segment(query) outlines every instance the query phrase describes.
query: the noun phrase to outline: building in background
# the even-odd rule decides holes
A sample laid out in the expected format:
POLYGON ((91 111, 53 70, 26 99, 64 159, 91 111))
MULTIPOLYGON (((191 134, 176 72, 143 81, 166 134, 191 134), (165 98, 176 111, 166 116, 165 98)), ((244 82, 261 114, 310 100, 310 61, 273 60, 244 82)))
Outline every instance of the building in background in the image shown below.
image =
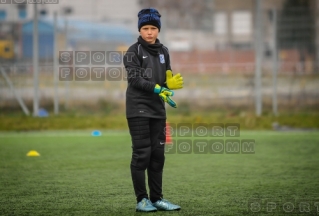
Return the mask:
MULTIPOLYGON (((170 49, 178 70, 187 70, 192 71, 197 70, 201 72, 216 71, 246 71, 253 72, 255 58, 254 49, 255 51, 256 13, 256 0, 242 0, 238 1, 228 0, 208 0, 198 1, 194 0, 174 1, 164 0, 160 1, 150 0, 141 0, 142 7, 157 7, 164 16, 165 35, 160 36, 165 38, 170 49)), ((262 8, 262 36, 264 55, 263 63, 266 71, 271 71, 273 51, 278 49, 279 57, 282 62, 281 66, 283 71, 296 72, 300 73, 313 71, 318 53, 318 36, 315 20, 318 20, 318 0, 261 0, 262 8), (274 39, 274 22, 272 16, 273 9, 277 11, 277 46, 275 46, 274 39)))
MULTIPOLYGON (((71 48, 72 50, 91 51, 113 51, 122 46, 129 46, 135 40, 136 36, 132 31, 124 26, 116 24, 98 23, 88 21, 70 20, 67 22, 63 19, 59 19, 57 22, 58 32, 57 30, 58 44, 58 50, 65 50, 71 48), (66 25, 67 29, 67 34, 66 31, 66 25)), ((40 59, 53 59, 54 33, 54 24, 52 19, 40 19, 38 23, 39 41, 39 55, 40 59)), ((23 24, 22 29, 22 43, 23 57, 27 59, 31 59, 33 55, 33 30, 34 22, 32 20, 23 24)))
MULTIPOLYGON (((78 0, 59 0, 59 4, 38 4, 39 22, 39 55, 40 59, 52 59, 53 53, 53 15, 56 11, 58 15, 58 24, 60 47, 59 51, 71 48, 81 50, 115 50, 119 47, 126 47, 137 39, 136 23, 139 7, 137 0, 128 1, 122 0, 114 1, 92 0, 94 1, 78 0), (60 46, 64 43, 64 48, 60 46)), ((3 0, 0 4, 0 38, 1 42, 0 51, 0 59, 3 52, 7 50, 10 44, 14 44, 13 48, 17 59, 31 59, 33 52, 33 28, 34 4, 8 4, 9 1, 3 0)), ((13 56, 7 54, 3 56, 9 56, 13 59, 13 56)))
MULTIPOLYGON (((180 44, 180 41, 184 41, 184 44, 188 43, 186 47, 203 50, 220 50, 232 48, 237 49, 252 49, 254 41, 254 32, 255 10, 256 6, 254 0, 243 0, 239 1, 225 0, 211 0, 197 1, 193 0, 177 1, 170 1, 166 0, 160 1, 141 0, 142 7, 158 7, 160 11, 165 13, 167 29, 166 40, 174 44, 170 47, 177 47, 175 43, 180 44)), ((281 10, 285 0, 268 0, 262 2, 265 17, 269 11, 273 9, 281 10)), ((266 22, 264 28, 267 33, 270 31, 271 26, 270 22, 266 22)), ((266 33, 266 41, 270 40, 266 33)))
MULTIPOLYGON (((82 49, 88 44, 92 50, 106 45, 97 41, 106 37, 105 31, 118 32, 115 26, 121 26, 130 30, 136 34, 132 36, 134 42, 138 36, 137 27, 137 13, 141 8, 150 7, 156 7, 162 15, 163 25, 159 36, 160 40, 168 46, 173 53, 186 53, 192 51, 192 56, 173 54, 172 56, 179 65, 192 64, 196 67, 212 64, 246 64, 245 68, 251 70, 254 61, 256 6, 256 0, 243 0, 239 1, 227 0, 203 0, 199 1, 193 0, 174 1, 166 0, 119 0, 115 1, 95 0, 59 0, 59 4, 38 4, 40 20, 52 20, 54 11, 58 12, 59 20, 67 20, 77 26, 83 21, 82 29, 93 27, 78 34, 77 46, 82 49), (105 27, 105 25, 114 25, 114 28, 105 27), (98 28, 105 28, 104 32, 98 28), (200 53, 194 56, 194 52, 200 53), (92 23, 87 26, 87 22, 92 23)), ((286 13, 285 18, 278 22, 278 47, 280 51, 280 58, 287 63, 288 70, 304 70, 296 66, 296 61, 312 61, 310 68, 314 68, 319 59, 318 0, 262 0, 263 16, 263 41, 265 62, 270 61, 274 46, 273 35, 273 23, 270 12, 274 9, 278 11, 278 18, 281 19, 280 12, 287 8, 289 4, 297 6, 295 14, 286 13), (312 50, 303 51, 305 46, 316 48, 312 50), (298 34, 305 33, 300 40, 298 34), (306 5, 306 10, 302 5, 306 5), (304 25, 298 23, 307 23, 304 25)), ((22 25, 33 18, 33 4, 2 4, 8 0, 2 0, 0 4, 0 39, 14 42, 16 55, 23 57, 22 25)), ((107 47, 113 49, 111 40, 107 47)), ((122 41, 121 48, 125 47, 126 42, 122 41)), ((186 66, 192 70, 193 66, 186 66)), ((73 39, 72 46, 76 43, 73 39)), ((223 68, 230 69, 229 66, 223 68)))
POLYGON ((27 4, 21 4, 17 5, 9 4, 7 0, 2 0, 0 3, 0 60, 11 61, 20 56, 21 52, 21 47, 18 42, 21 41, 21 23, 26 20, 26 14, 27 16, 26 10, 27 4))
MULTIPOLYGON (((114 1, 96 0, 59 0, 59 4, 43 4, 39 5, 39 9, 43 16, 49 17, 53 17, 54 11, 58 12, 59 16, 65 16, 71 19, 91 21, 97 22, 120 23, 125 24, 132 27, 137 25, 136 23, 137 15, 139 8, 138 0, 118 0, 114 1)), ((32 18, 33 14, 33 8, 29 5, 27 9, 27 18, 32 18)))
MULTIPOLYGON (((112 1, 98 0, 57 0, 59 4, 38 4, 38 9, 41 16, 49 17, 53 17, 54 12, 58 12, 58 16, 66 16, 71 19, 84 20, 98 22, 104 22, 123 23, 129 25, 136 25, 137 14, 139 10, 139 5, 137 0, 129 0, 131 1, 123 0, 112 1)), ((29 20, 33 18, 33 4, 20 4, 8 3, 13 0, 0 0, 0 19, 1 23, 6 22, 15 22, 22 21, 26 19, 29 20)), ((54 0, 50 0, 50 2, 54 2, 54 0)), ((24 1, 19 0, 20 3, 24 1)))

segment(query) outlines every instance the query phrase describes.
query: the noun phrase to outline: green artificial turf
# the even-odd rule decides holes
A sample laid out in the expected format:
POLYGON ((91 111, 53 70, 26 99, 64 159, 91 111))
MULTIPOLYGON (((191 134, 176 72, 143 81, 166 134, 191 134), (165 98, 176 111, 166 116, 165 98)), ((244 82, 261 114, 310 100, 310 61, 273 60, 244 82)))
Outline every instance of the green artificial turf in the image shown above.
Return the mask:
MULTIPOLYGON (((135 198, 132 186, 129 166, 131 157, 131 145, 128 131, 103 132, 101 137, 92 137, 89 131, 45 131, 47 132, 0 133, 0 215, 134 215, 143 215, 143 213, 135 213, 135 198), (35 150, 40 153, 40 157, 27 157, 26 153, 31 150, 35 150)), ((182 210, 178 212, 161 212, 151 213, 146 215, 288 215, 318 215, 319 203, 319 134, 315 132, 297 132, 243 131, 240 139, 255 139, 254 154, 209 154, 197 154, 193 153, 183 154, 166 154, 166 161, 164 169, 163 186, 164 197, 174 203, 181 204, 182 210), (298 206, 302 203, 309 204, 309 213, 301 211, 298 206), (285 212, 286 208, 291 202, 295 208, 289 213, 285 212), (269 206, 275 207, 272 203, 276 203, 276 208, 270 212, 269 206)))

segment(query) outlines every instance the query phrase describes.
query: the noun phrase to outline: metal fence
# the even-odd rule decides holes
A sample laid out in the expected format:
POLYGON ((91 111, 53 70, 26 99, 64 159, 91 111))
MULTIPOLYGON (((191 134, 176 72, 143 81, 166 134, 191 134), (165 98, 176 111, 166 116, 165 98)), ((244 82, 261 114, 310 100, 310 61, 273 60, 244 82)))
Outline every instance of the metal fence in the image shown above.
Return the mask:
MULTIPOLYGON (((278 9, 274 10, 262 10, 262 28, 255 28, 254 17, 255 11, 235 13, 233 20, 237 26, 223 36, 227 28, 215 20, 223 23, 223 13, 215 12, 212 21, 215 26, 207 30, 177 29, 164 28, 159 37, 170 49, 171 60, 174 73, 180 72, 183 76, 185 81, 184 89, 176 91, 175 99, 177 103, 194 105, 212 110, 217 107, 243 107, 249 110, 255 106, 256 87, 255 82, 256 63, 255 42, 256 31, 260 29, 262 37, 262 67, 262 101, 265 106, 271 106, 275 84, 277 86, 276 93, 279 108, 292 106, 304 108, 317 106, 319 102, 319 83, 317 54, 319 49, 318 44, 318 37, 315 26, 319 24, 315 16, 304 15, 304 9, 289 10, 278 9), (272 75, 275 69, 277 73, 276 84, 272 75)), ((105 77, 101 80, 96 81, 91 79, 85 81, 77 80, 75 76, 69 81, 59 80, 58 89, 59 106, 65 108, 61 110, 76 110, 80 107, 87 107, 88 111, 92 107, 97 106, 105 101, 109 103, 117 104, 117 108, 125 108, 125 93, 127 84, 122 64, 115 67, 121 68, 113 75, 114 71, 108 70, 114 65, 104 64, 105 72, 105 77)), ((9 77, 16 93, 30 106, 34 98, 33 65, 31 61, 22 58, 13 62, 3 62, 1 66, 9 77)), ((41 61, 39 67, 39 94, 40 106, 53 107, 53 103, 55 91, 54 86, 53 59, 46 58, 41 61)), ((99 41, 92 40, 87 42, 79 42, 73 47, 73 51, 124 51, 127 47, 120 44, 116 47, 103 44, 99 41)), ((14 94, 4 78, 0 75, 0 108, 19 106, 14 94)), ((70 44, 66 43, 64 47, 60 46, 59 51, 69 51, 70 44)), ((93 64, 79 66, 93 68, 93 64)), ((136 34, 131 39, 135 41, 136 34)), ((164 24, 170 21, 163 20, 164 24)), ((61 68, 66 65, 57 65, 61 68)), ((74 64, 69 66, 76 68, 74 64)))

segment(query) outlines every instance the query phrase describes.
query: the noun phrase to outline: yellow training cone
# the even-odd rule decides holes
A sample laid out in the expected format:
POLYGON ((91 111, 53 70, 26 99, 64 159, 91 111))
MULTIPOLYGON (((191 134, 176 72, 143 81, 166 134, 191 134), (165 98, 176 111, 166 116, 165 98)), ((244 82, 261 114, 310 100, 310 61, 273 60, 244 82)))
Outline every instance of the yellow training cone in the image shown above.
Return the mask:
POLYGON ((30 150, 27 154, 27 156, 40 156, 40 155, 37 151, 33 150, 31 152, 30 150))

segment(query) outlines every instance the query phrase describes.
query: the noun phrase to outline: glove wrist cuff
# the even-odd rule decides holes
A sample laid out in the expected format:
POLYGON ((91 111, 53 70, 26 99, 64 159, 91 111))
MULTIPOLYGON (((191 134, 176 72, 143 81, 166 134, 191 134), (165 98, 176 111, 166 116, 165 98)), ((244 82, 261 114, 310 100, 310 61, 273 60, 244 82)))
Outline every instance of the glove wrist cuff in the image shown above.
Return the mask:
POLYGON ((156 84, 154 88, 154 93, 159 94, 161 91, 162 87, 160 85, 156 84))

